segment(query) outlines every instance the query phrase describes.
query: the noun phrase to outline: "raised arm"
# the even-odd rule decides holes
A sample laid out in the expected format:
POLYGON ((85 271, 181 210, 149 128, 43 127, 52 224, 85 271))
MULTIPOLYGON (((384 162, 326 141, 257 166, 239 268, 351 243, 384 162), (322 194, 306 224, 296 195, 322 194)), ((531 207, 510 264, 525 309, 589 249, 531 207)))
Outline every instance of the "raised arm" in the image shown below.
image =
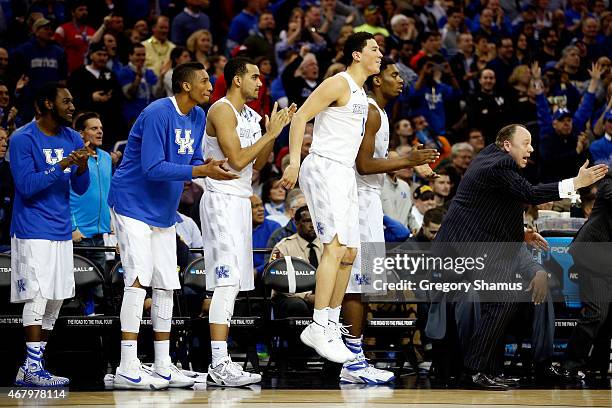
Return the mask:
POLYGON ((283 174, 281 181, 281 185, 287 189, 293 188, 297 180, 300 166, 300 154, 306 123, 316 116, 319 112, 338 101, 345 95, 350 94, 350 89, 347 81, 339 76, 334 76, 327 79, 317 87, 295 114, 291 123, 289 137, 290 163, 283 174))

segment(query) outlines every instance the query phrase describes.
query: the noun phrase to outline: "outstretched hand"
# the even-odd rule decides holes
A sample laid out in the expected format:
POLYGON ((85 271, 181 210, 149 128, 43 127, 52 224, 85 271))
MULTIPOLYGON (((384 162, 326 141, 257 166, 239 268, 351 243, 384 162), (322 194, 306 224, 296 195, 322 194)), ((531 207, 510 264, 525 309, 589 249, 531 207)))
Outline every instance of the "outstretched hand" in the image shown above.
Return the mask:
POLYGON ((426 148, 421 144, 419 144, 406 155, 407 160, 410 167, 414 167, 426 164, 433 163, 438 159, 440 155, 438 151, 434 149, 426 148))
POLYGON ((574 179, 574 188, 577 190, 581 188, 589 186, 595 183, 603 178, 607 173, 609 169, 606 164, 599 164, 588 168, 589 160, 587 159, 584 164, 579 170, 578 175, 574 179))

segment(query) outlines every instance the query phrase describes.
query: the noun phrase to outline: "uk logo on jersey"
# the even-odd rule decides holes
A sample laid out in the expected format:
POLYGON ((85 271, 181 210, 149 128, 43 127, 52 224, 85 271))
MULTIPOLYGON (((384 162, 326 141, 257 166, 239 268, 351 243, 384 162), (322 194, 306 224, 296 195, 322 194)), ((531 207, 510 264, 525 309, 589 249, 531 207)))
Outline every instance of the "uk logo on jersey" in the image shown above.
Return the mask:
POLYGON ((25 292, 26 290, 26 284, 24 280, 25 279, 21 279, 17 280, 17 288, 19 293, 21 292, 25 292))
POLYGON ((185 129, 185 137, 182 137, 183 129, 175 129, 175 143, 179 146, 178 153, 183 155, 186 154, 194 154, 193 146, 194 140, 191 136, 191 129, 185 129))
POLYGON ((218 279, 225 278, 229 278, 229 267, 225 265, 220 265, 215 268, 215 273, 218 279))
POLYGON ((317 222, 316 224, 317 234, 319 235, 323 235, 325 230, 325 229, 324 225, 320 222, 317 222))
POLYGON ((354 274, 355 283, 360 286, 363 285, 369 285, 370 283, 370 279, 368 276, 361 274, 356 274, 355 276, 354 274))

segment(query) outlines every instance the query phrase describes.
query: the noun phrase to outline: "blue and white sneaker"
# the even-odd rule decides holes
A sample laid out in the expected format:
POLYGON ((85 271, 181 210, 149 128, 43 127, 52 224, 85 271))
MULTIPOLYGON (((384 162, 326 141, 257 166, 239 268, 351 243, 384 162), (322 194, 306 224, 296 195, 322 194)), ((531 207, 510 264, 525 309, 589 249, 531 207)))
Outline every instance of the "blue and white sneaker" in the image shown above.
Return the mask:
POLYGON ((194 379, 187 376, 170 361, 167 361, 167 363, 162 365, 155 365, 151 366, 143 365, 142 369, 152 376, 158 378, 168 381, 170 388, 188 388, 193 386, 195 382, 194 379))
POLYGON ((377 385, 386 384, 391 382, 395 379, 395 375, 390 371, 378 369, 369 364, 362 351, 360 352, 353 361, 348 362, 344 364, 340 373, 340 383, 362 384, 377 385))
POLYGON ((116 389, 152 390, 158 390, 167 389, 169 386, 169 381, 165 379, 149 374, 148 370, 143 369, 139 359, 135 359, 126 364, 126 367, 118 366, 113 382, 113 388, 116 389))
POLYGON ((69 385, 69 379, 64 377, 56 376, 51 374, 42 367, 34 371, 27 370, 25 364, 19 367, 15 382, 15 385, 21 387, 65 387, 69 385))

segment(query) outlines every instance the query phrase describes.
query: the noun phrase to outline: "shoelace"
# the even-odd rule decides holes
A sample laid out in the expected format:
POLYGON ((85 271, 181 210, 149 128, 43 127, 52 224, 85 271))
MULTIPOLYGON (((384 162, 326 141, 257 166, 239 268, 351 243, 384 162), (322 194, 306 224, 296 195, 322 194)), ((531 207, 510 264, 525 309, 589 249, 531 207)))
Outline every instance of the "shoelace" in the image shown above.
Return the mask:
POLYGON ((230 359, 226 359, 227 363, 224 364, 222 368, 221 373, 222 375, 228 372, 234 376, 238 376, 242 371, 242 369, 239 364, 238 364, 230 359))

